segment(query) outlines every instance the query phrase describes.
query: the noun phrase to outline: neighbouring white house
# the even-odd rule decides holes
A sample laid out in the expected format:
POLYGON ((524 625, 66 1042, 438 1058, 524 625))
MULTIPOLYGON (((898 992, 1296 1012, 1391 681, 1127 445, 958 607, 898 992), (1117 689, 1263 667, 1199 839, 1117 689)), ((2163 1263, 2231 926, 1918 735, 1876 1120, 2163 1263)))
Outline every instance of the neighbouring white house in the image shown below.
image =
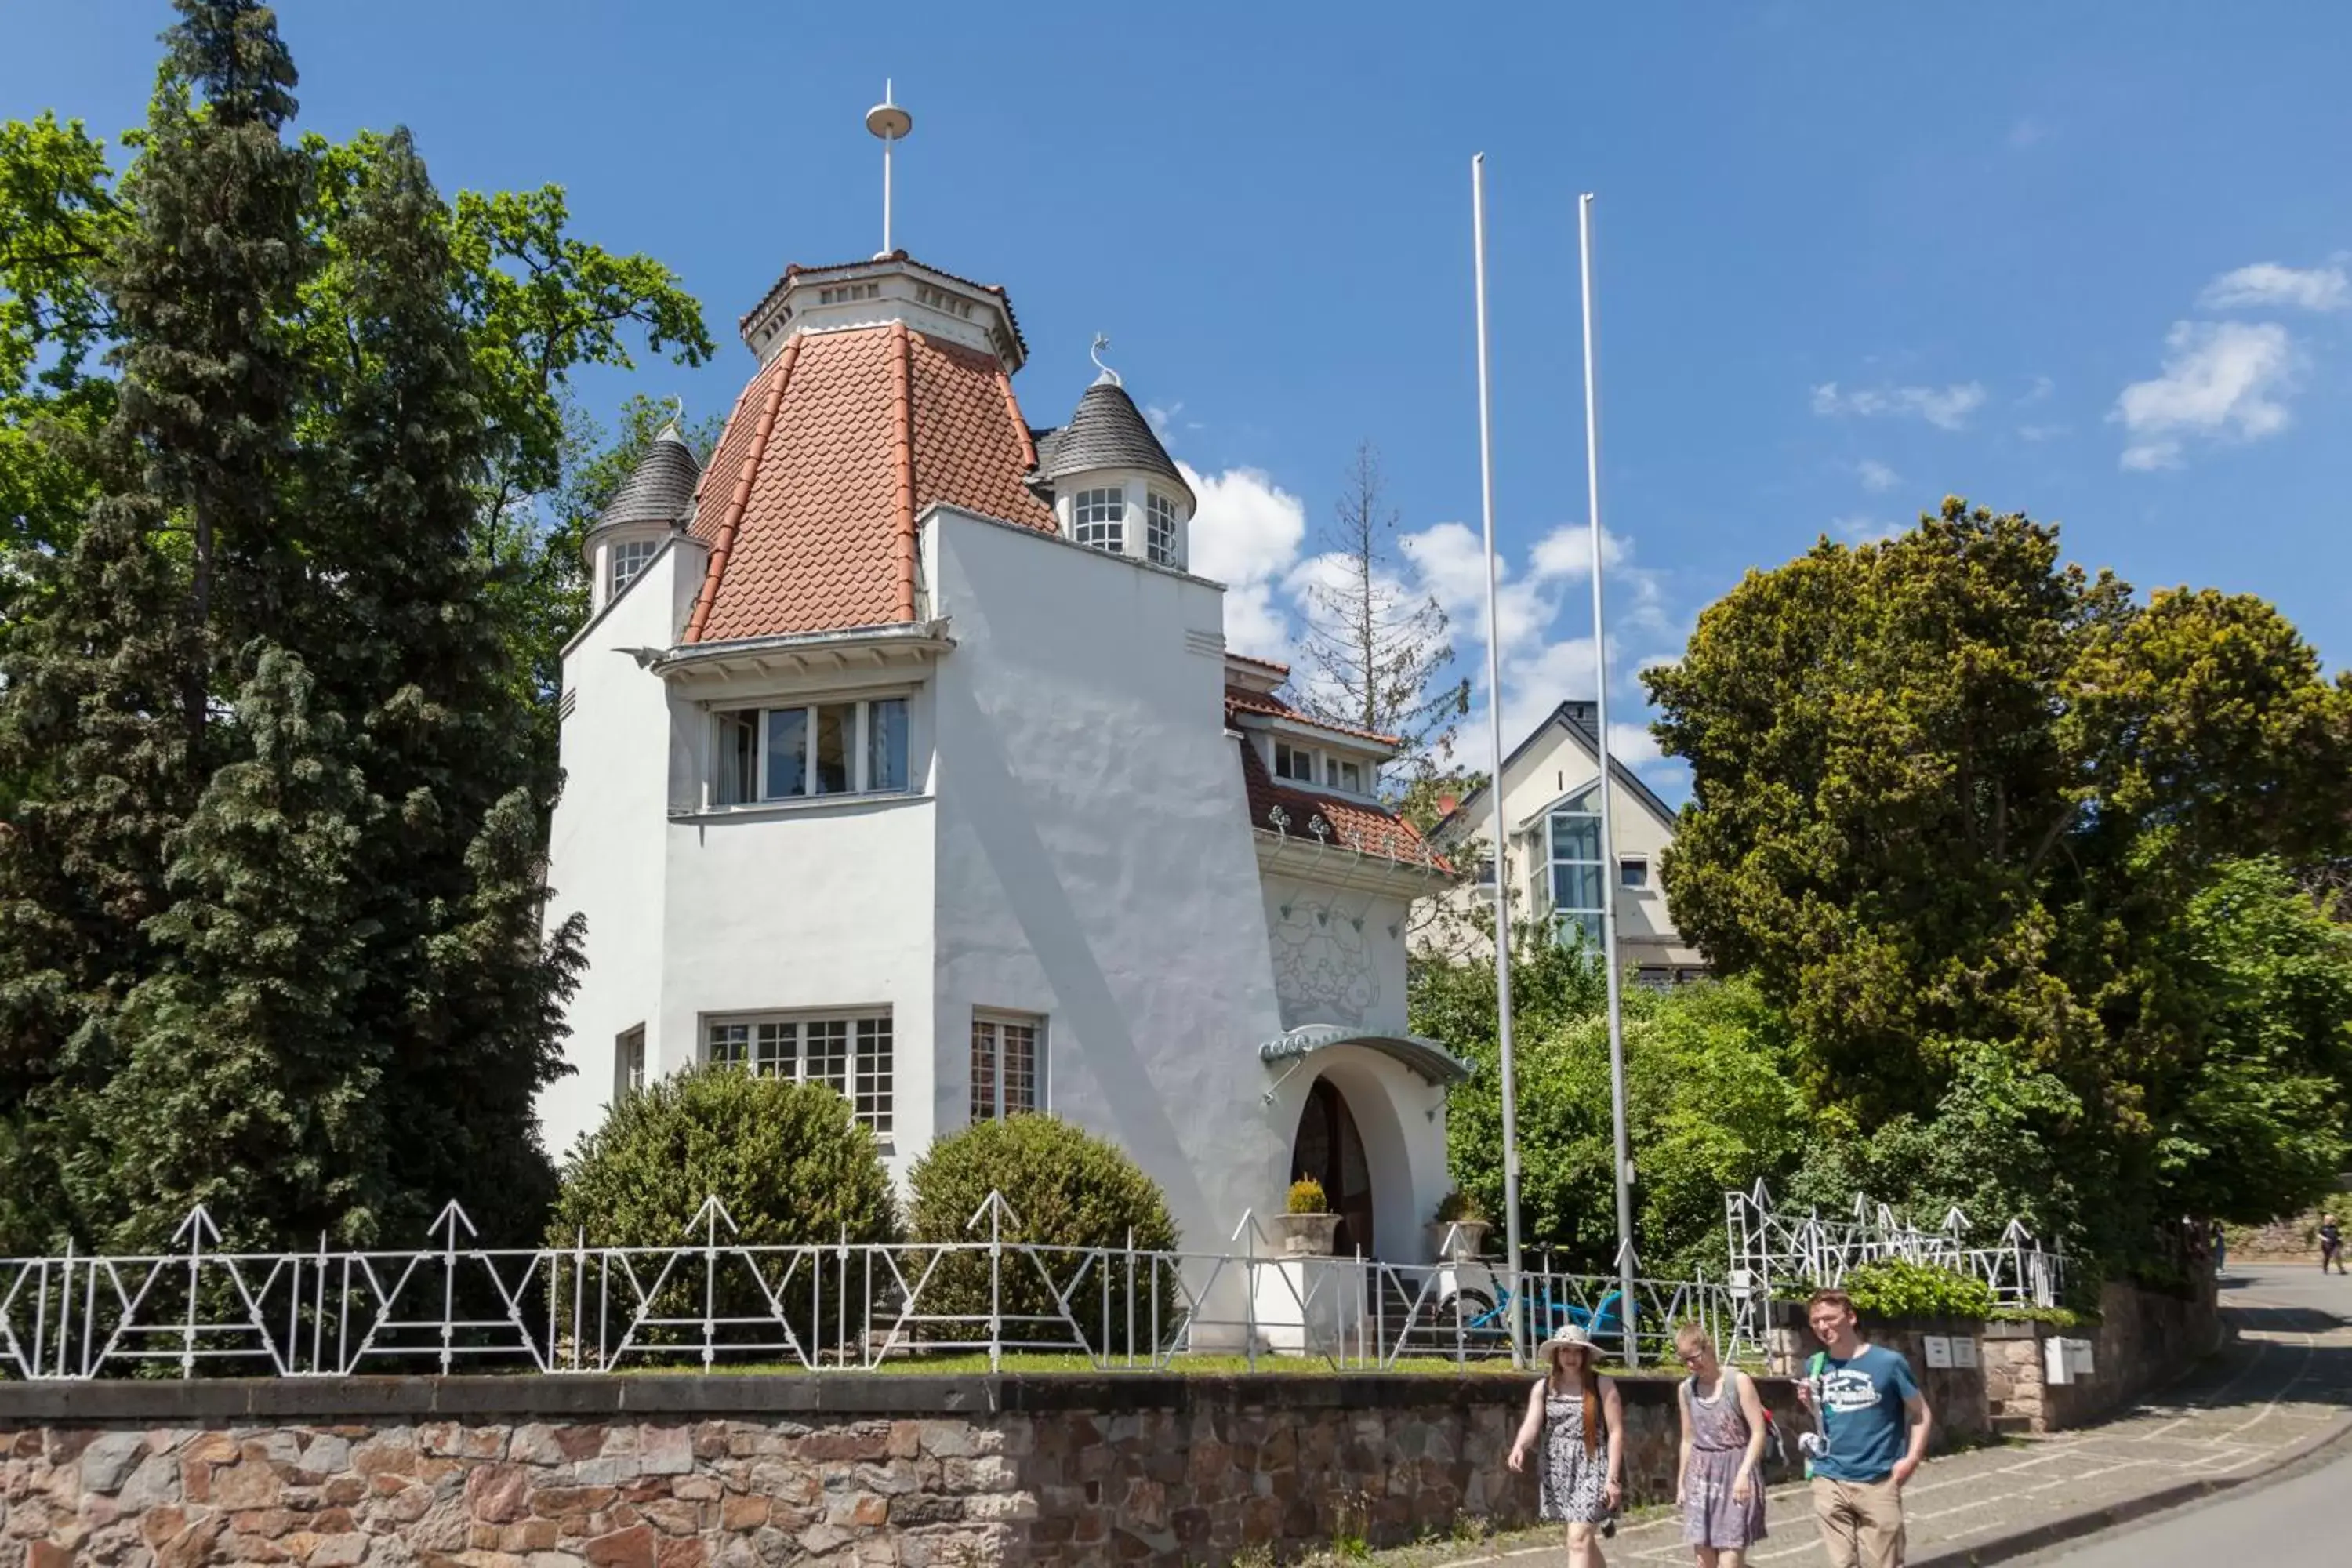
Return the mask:
POLYGON ((567 784, 552 826, 549 920, 585 913, 588 970, 568 1012, 570 1075, 541 1097, 544 1132, 559 1152, 646 1079, 709 1059, 835 1084, 880 1139, 897 1175, 937 1137, 977 1121, 1045 1109, 1117 1140, 1164 1187, 1189 1247, 1221 1250, 1245 1211, 1276 1214, 1295 1174, 1317 1175, 1345 1218, 1339 1248, 1406 1261, 1429 1255, 1424 1225, 1445 1191, 1445 1089, 1465 1069, 1442 1044, 1406 1032, 1405 925, 1412 903, 1460 879, 1373 792, 1391 740, 1311 721, 1276 696, 1286 671, 1225 650, 1221 585, 1187 571, 1194 495, 1115 375, 1105 372, 1058 429, 1031 426, 1012 386, 1027 352, 1006 294, 893 254, 850 265, 791 268, 740 324, 756 365, 705 468, 673 431, 656 442, 587 540, 593 613, 564 651, 561 754, 567 784))
MULTIPOLYGON (((1593 702, 1564 700, 1507 756, 1501 772, 1503 813, 1509 846, 1503 858, 1513 920, 1545 921, 1557 939, 1601 950, 1603 896, 1615 898, 1620 961, 1647 984, 1665 985, 1700 978, 1706 961, 1675 929, 1659 874, 1661 857, 1673 839, 1677 814, 1636 774, 1612 757, 1609 801, 1614 845, 1602 846, 1600 812, 1601 755, 1593 702)), ((1493 806, 1483 784, 1454 803, 1432 833, 1432 842, 1473 872, 1468 882, 1435 890, 1419 912, 1416 926, 1424 943, 1460 955, 1491 955, 1493 945, 1472 914, 1492 910, 1495 868, 1493 806)))

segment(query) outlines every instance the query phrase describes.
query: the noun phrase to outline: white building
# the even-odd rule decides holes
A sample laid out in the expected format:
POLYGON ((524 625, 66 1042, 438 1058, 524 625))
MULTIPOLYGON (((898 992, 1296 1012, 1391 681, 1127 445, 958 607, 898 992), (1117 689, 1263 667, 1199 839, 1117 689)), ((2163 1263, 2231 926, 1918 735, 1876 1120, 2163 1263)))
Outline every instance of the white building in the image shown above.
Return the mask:
POLYGON ((1117 1140, 1163 1185, 1189 1247, 1221 1249, 1244 1211, 1276 1213, 1294 1173, 1317 1174, 1348 1221, 1340 1246, 1402 1260, 1424 1256, 1423 1224, 1444 1192, 1444 1089, 1463 1069, 1441 1046, 1406 1034, 1404 923, 1412 901, 1454 880, 1447 864, 1370 793, 1390 741, 1308 721, 1274 695, 1286 672, 1224 651, 1222 587, 1185 570, 1194 496, 1114 375, 1096 382, 1060 429, 1032 429, 1011 386, 1026 353, 1008 297, 898 254, 844 266, 791 269, 741 323, 757 363, 706 469, 674 435, 657 442, 589 538, 594 613, 565 650, 562 756, 567 785, 552 827, 550 919, 585 912, 589 969, 569 1013, 571 1075, 542 1097, 546 1136, 560 1152, 635 1083, 711 1058, 835 1084, 878 1134, 897 1173, 935 1137, 979 1119, 1044 1108, 1117 1140))
MULTIPOLYGON (((1502 773, 1504 816, 1509 839, 1506 864, 1513 920, 1546 921, 1559 939, 1601 949, 1603 890, 1616 898, 1620 961, 1645 983, 1664 985, 1696 978, 1705 973, 1706 960, 1675 927, 1659 874, 1661 856, 1673 838, 1676 814, 1637 774, 1612 758, 1610 798, 1614 854, 1603 852, 1600 821, 1600 751, 1593 702, 1562 701, 1505 760, 1502 773)), ((1471 915, 1492 910, 1495 858, 1491 798, 1483 785, 1455 802, 1433 832, 1433 842, 1474 872, 1470 882, 1434 892, 1416 921, 1421 939, 1433 948, 1463 955, 1491 955, 1492 943, 1471 915)))

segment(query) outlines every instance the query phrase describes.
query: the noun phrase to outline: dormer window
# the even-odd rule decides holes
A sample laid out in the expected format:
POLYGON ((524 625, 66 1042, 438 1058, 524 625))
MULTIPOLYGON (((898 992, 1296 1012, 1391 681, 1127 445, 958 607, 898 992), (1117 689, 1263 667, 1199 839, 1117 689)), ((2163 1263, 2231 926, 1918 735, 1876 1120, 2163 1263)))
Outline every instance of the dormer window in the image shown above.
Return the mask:
POLYGON ((1286 740, 1276 739, 1272 750, 1272 770, 1278 778, 1340 793, 1360 795, 1367 794, 1366 784, 1372 772, 1371 765, 1360 759, 1342 756, 1286 740))
POLYGON ((607 601, 619 595, 645 568, 658 552, 662 542, 656 538, 616 541, 608 549, 607 601))
POLYGON ((1125 490, 1117 487, 1081 490, 1075 500, 1073 537, 1078 543, 1114 553, 1124 553, 1125 490))
POLYGON ((1325 783, 1327 786, 1353 794, 1362 794, 1361 764, 1355 761, 1326 756, 1325 761, 1325 783))
POLYGON ((1312 784, 1317 783, 1316 754, 1311 749, 1294 745, 1286 742, 1277 741, 1274 747, 1274 772, 1277 777, 1312 784))
POLYGON ((1171 498, 1156 490, 1149 492, 1147 502, 1147 537, 1148 557, 1152 563, 1173 568, 1181 568, 1178 552, 1178 503, 1171 498))

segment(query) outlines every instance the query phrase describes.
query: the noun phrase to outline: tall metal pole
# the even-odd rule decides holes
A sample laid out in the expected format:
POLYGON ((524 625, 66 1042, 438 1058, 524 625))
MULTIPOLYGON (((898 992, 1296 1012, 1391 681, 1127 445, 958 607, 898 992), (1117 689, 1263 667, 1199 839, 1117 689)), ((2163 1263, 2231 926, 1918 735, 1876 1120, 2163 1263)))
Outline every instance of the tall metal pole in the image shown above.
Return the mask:
POLYGON ((1497 1037, 1501 1080, 1507 1265, 1511 1300, 1508 1320, 1515 1363, 1525 1360, 1526 1344, 1514 1050, 1513 1046, 1507 843, 1503 792, 1504 738, 1499 673, 1499 630, 1492 474, 1483 172, 1482 153, 1473 157, 1474 237, 1482 516, 1486 581, 1486 647, 1492 763, 1488 790, 1493 831, 1497 1037))
POLYGON ((1614 1141, 1621 1323, 1622 1327, 1624 1364, 1637 1366, 1635 1272, 1632 1194, 1633 1174, 1630 1147, 1619 963, 1617 904, 1619 894, 1613 833, 1607 651, 1603 585, 1603 537, 1601 516, 1592 261, 1591 222, 1594 195, 1581 195, 1579 212, 1582 306, 1583 368, 1588 480, 1588 510, 1597 686, 1595 712, 1601 784, 1599 792, 1602 886, 1601 896, 1614 1141))

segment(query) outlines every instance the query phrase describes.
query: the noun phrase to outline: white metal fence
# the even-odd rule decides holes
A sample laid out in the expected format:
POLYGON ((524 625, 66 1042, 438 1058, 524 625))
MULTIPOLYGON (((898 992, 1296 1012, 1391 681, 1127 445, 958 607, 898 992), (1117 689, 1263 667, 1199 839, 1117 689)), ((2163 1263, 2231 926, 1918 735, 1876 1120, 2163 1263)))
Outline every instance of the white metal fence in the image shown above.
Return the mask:
POLYGON ((1949 1208, 1933 1228, 1913 1224, 1887 1205, 1856 1195, 1848 1219, 1824 1219, 1817 1208, 1799 1212, 1776 1209, 1765 1184, 1759 1180, 1749 1193, 1726 1193, 1727 1230, 1730 1258, 1730 1285, 1742 1337, 1760 1335, 1763 1307, 1779 1289, 1839 1287, 1853 1268, 1871 1262, 1895 1258, 1978 1278, 1988 1286, 1998 1307, 2059 1306, 2064 1291, 2067 1259, 2062 1251, 2043 1247, 2021 1222, 2011 1218, 1989 1245, 1970 1245, 1974 1225, 1958 1207, 1949 1208))
POLYGON ((1678 1323, 1700 1321, 1727 1354, 1749 1350, 1731 1293, 1706 1282, 1640 1281, 1629 1312, 1610 1279, 1531 1268, 1517 1277, 1472 1258, 1423 1265, 1280 1255, 1247 1215, 1222 1254, 1045 1247, 1010 1240, 1018 1218, 994 1195, 972 1217, 969 1240, 950 1244, 747 1246, 719 1200, 707 1200, 687 1236, 669 1247, 478 1247, 464 1210, 450 1204, 415 1250, 228 1251, 202 1207, 187 1215, 167 1253, 0 1258, 0 1379, 70 1380, 128 1375, 324 1377, 367 1373, 531 1372, 563 1375, 649 1367, 870 1371, 984 1355, 992 1369, 1025 1356, 1059 1356, 1098 1370, 1164 1370, 1182 1358, 1223 1355, 1254 1367, 1265 1356, 1297 1355, 1344 1371, 1444 1362, 1465 1367, 1511 1357, 1510 1314, 1522 1310, 1538 1337, 1573 1321, 1614 1352, 1630 1329, 1641 1361, 1662 1360, 1678 1323))

